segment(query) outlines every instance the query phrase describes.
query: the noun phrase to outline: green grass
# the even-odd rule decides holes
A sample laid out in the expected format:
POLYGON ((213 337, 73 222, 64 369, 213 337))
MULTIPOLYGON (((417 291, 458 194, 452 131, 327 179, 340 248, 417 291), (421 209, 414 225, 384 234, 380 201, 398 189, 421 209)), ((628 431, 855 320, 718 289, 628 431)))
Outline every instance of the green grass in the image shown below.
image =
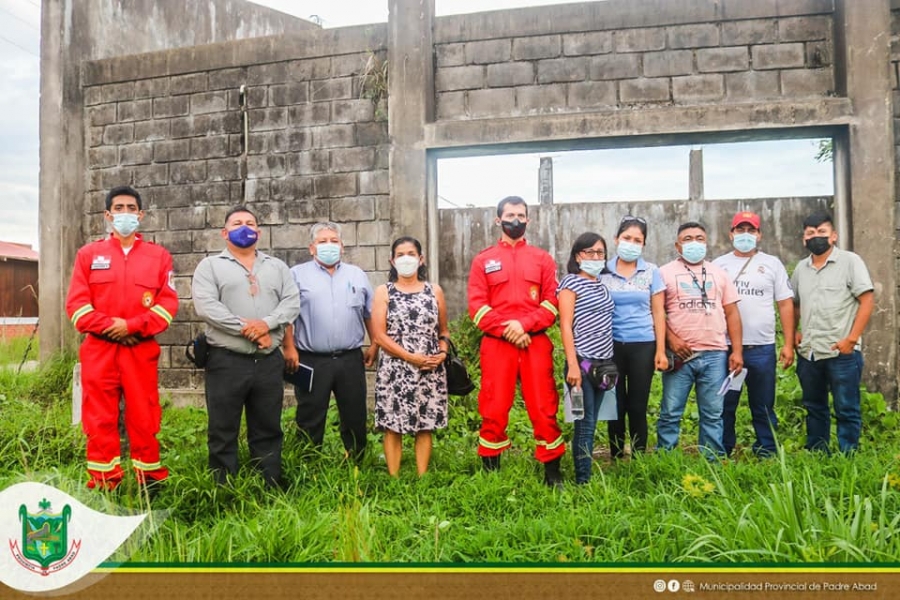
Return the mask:
MULTIPOLYGON (((509 426, 513 445, 499 473, 482 473, 475 451, 478 419, 473 397, 452 400, 449 428, 437 434, 431 470, 420 479, 415 474, 411 440, 407 440, 400 479, 388 477, 381 454, 380 437, 371 433, 369 454, 360 469, 343 460, 333 411, 329 416, 325 447, 320 455, 304 455, 293 437, 293 409, 285 410, 285 473, 292 485, 284 492, 269 492, 252 471, 242 472, 230 487, 216 487, 206 471, 206 422, 204 410, 166 407, 160 438, 171 477, 153 505, 154 529, 115 554, 111 562, 189 564, 525 563, 645 564, 650 563, 724 564, 897 563, 900 552, 900 444, 895 413, 887 412, 881 395, 864 393, 864 440, 854 457, 803 452, 803 415, 795 376, 789 371, 779 377, 778 403, 783 451, 774 459, 760 460, 743 451, 734 460, 711 464, 696 455, 696 410, 686 412, 682 435, 683 451, 653 453, 615 464, 600 456, 590 485, 574 486, 571 453, 562 462, 568 485, 560 492, 543 487, 525 410, 517 403, 509 426)), ((147 505, 130 476, 116 493, 91 492, 85 489, 83 433, 70 424, 69 393, 72 357, 61 357, 33 374, 0 373, 0 489, 27 479, 54 485, 92 507, 116 514, 145 510, 147 505)), ((738 440, 745 449, 753 442, 748 410, 742 405, 738 440)), ((658 386, 651 400, 651 432, 658 409, 658 386)), ((470 342, 460 347, 475 372, 470 342)), ((597 441, 603 448, 607 434, 601 424, 597 441)), ((241 446, 243 464, 247 462, 247 449, 241 446)), ((563 433, 571 439, 571 425, 563 433)))

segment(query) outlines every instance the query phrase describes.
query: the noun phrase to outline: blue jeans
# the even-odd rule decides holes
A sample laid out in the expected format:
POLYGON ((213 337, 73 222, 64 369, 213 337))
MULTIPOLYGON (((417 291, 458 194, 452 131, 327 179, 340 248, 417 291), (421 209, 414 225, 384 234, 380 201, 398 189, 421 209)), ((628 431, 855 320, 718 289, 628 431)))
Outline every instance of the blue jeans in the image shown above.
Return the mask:
POLYGON ((722 443, 723 425, 723 395, 719 395, 718 391, 727 375, 727 355, 725 350, 700 351, 700 356, 686 363, 679 370, 662 374, 663 394, 657 426, 657 448, 669 451, 677 446, 680 432, 680 422, 692 387, 696 386, 696 394, 700 420, 699 427, 699 444, 701 451, 710 459, 725 453, 722 443))
MULTIPOLYGON (((751 448, 758 456, 768 456, 776 453, 776 447, 774 433, 777 429, 778 421, 774 410, 776 379, 776 348, 774 344, 743 347, 743 360, 747 373, 745 382, 756 440, 751 448)), ((735 424, 736 414, 741 392, 732 390, 725 393, 723 417, 723 446, 728 455, 732 454, 736 441, 735 424)))
POLYGON ((837 435, 840 452, 849 452, 858 449, 861 426, 860 387, 863 359, 860 351, 855 351, 850 354, 841 354, 836 357, 811 361, 798 356, 797 373, 802 389, 803 404, 807 411, 807 449, 829 451, 831 421, 828 400, 828 393, 830 388, 834 403, 834 410, 837 420, 837 435))
POLYGON ((615 388, 604 391, 593 387, 582 373, 582 388, 584 400, 584 417, 574 422, 573 456, 576 482, 580 484, 588 482, 591 476, 592 468, 592 457, 597 419, 602 400, 608 395, 613 395, 606 401, 616 402, 615 396, 616 392, 615 388))

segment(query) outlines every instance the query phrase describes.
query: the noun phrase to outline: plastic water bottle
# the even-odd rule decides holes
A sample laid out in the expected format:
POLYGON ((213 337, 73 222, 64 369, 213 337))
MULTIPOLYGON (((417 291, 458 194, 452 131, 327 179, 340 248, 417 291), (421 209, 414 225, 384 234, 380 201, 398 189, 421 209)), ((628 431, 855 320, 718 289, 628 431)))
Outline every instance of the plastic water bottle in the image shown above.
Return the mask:
POLYGON ((584 415, 584 396, 581 387, 573 387, 570 392, 572 409, 572 415, 575 420, 583 419, 584 415))

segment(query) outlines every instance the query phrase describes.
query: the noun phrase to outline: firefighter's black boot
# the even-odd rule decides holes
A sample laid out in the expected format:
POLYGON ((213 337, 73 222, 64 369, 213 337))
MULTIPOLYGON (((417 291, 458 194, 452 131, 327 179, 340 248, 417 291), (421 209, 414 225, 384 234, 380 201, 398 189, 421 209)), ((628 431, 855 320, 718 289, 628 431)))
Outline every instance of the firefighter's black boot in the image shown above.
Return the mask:
POLYGON ((547 486, 559 489, 563 488, 562 477, 560 471, 560 464, 561 458, 558 457, 544 464, 545 473, 544 476, 544 482, 547 486))
POLYGON ((501 455, 497 455, 488 457, 482 457, 483 465, 483 469, 488 472, 500 470, 500 459, 501 455))

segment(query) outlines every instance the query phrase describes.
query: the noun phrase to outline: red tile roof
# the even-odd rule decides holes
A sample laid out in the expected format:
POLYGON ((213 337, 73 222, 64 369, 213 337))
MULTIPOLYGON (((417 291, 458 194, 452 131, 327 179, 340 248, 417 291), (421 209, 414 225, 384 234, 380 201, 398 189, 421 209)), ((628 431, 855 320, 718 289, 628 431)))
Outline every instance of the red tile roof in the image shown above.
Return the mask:
POLYGON ((29 261, 38 261, 40 255, 28 245, 9 242, 0 241, 0 260, 5 259, 9 259, 29 261))

